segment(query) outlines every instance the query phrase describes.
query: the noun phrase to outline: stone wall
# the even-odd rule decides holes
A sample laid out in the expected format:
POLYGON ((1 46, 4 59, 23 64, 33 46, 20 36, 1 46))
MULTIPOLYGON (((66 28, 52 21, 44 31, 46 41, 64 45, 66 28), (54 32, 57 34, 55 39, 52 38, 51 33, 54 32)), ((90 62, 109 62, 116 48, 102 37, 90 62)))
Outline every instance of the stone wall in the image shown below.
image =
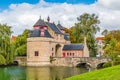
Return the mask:
POLYGON ((28 38, 27 41, 27 65, 30 66, 36 66, 49 65, 50 64, 49 60, 50 61, 49 55, 50 57, 50 51, 49 53, 50 49, 50 47, 49 43, 50 45, 49 40, 51 39, 47 38, 41 38, 43 39, 39 38, 28 38), (38 55, 35 55, 35 51, 37 53, 38 51, 38 55))
POLYGON ((62 49, 65 43, 65 40, 56 40, 53 38, 39 37, 34 37, 32 38, 28 38, 27 41, 27 66, 43 66, 50 65, 50 56, 59 57, 61 57, 62 49), (59 45, 60 47, 59 49, 58 47, 58 52, 56 52, 56 46, 59 45), (35 54, 37 51, 38 55, 36 57, 35 54), (53 47, 53 51, 52 49, 53 47))
POLYGON ((26 66, 27 58, 28 57, 16 57, 14 61, 17 61, 18 63, 18 65, 22 66, 26 66))

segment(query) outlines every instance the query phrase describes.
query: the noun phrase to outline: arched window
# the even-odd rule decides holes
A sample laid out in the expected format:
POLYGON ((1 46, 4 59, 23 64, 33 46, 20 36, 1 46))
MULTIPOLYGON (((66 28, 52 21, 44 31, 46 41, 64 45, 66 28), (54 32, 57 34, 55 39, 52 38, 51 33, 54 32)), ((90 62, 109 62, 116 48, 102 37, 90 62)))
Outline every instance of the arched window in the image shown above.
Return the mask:
POLYGON ((70 53, 70 56, 72 56, 72 53, 70 53))
POLYGON ((69 56, 69 53, 67 53, 67 56, 69 56))
POLYGON ((74 58, 74 53, 72 54, 73 56, 74 58))

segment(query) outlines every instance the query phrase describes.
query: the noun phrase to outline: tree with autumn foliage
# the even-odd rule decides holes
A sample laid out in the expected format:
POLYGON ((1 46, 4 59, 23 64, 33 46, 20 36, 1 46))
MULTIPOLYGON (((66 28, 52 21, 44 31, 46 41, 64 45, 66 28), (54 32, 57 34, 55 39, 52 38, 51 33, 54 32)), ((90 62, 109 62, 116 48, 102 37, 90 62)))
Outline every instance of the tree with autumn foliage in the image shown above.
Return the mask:
MULTIPOLYGON (((112 60, 112 65, 113 65, 117 62, 118 62, 119 57, 117 56, 120 55, 120 30, 112 30, 114 31, 110 31, 105 35, 104 42, 105 46, 104 47, 104 56, 110 57, 112 60)), ((119 61, 119 63, 120 63, 120 62, 119 61)))

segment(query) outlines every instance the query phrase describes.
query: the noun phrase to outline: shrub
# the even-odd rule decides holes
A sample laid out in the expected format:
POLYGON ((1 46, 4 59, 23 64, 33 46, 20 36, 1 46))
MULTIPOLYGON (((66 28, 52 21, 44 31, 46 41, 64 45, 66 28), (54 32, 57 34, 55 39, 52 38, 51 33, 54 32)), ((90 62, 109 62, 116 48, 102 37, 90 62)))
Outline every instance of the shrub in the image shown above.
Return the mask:
POLYGON ((103 65, 104 68, 112 66, 111 62, 108 62, 104 64, 103 65))

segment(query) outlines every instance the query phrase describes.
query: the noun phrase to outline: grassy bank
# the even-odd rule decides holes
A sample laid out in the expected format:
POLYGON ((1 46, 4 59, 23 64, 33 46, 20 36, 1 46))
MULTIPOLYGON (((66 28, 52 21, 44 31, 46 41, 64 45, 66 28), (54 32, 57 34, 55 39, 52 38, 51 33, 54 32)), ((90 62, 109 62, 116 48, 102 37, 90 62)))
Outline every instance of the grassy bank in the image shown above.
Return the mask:
POLYGON ((90 72, 79 75, 68 78, 64 79, 67 80, 120 80, 120 65, 112 67, 101 69, 102 70, 97 70, 90 72))

